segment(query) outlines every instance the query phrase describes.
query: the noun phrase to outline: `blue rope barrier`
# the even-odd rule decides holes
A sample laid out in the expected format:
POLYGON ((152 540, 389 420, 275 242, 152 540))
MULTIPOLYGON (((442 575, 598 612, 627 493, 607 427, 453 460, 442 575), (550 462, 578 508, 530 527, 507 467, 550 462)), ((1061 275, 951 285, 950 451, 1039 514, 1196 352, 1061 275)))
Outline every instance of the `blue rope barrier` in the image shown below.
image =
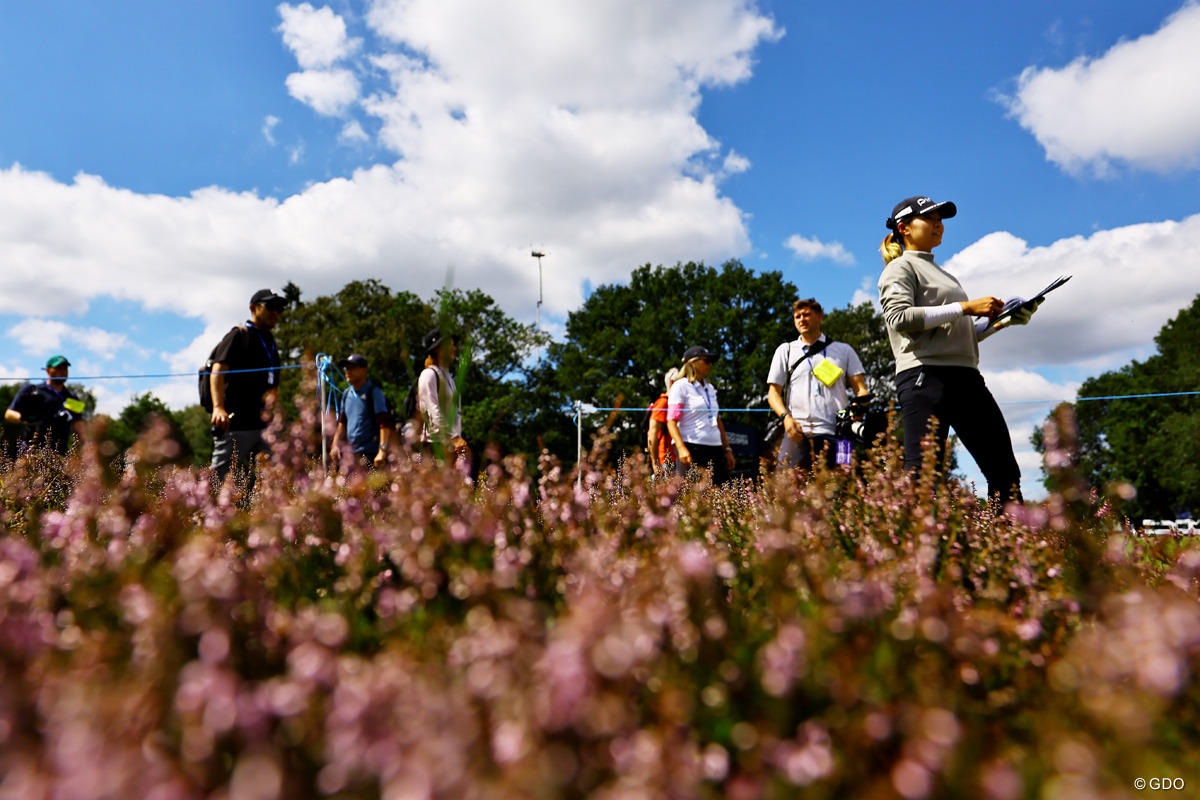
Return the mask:
MULTIPOLYGON (((1174 392, 1120 395, 1093 397, 1080 397, 1072 399, 1012 401, 998 401, 999 405, 1014 404, 1049 404, 1069 403, 1100 400, 1111 400, 1190 396, 1200 395, 1200 391, 1187 391, 1185 392, 1174 392)), ((646 408, 623 407, 597 407, 591 410, 596 412, 613 411, 633 411, 646 412, 646 408)), ((773 412, 771 408, 720 408, 719 412, 773 412)))
MULTIPOLYGON (((64 380, 72 382, 91 380, 118 379, 165 378, 176 377, 197 377, 201 375, 211 375, 211 372, 196 371, 195 372, 122 375, 78 376, 69 376, 64 380)), ((282 365, 278 367, 256 368, 233 370, 222 370, 220 374, 230 374, 301 368, 315 366, 315 362, 290 365, 282 365)), ((3 382, 33 382, 46 380, 45 374, 33 377, 14 378, 6 378, 3 382)))
POLYGON ((349 386, 344 374, 335 364, 330 356, 322 353, 317 355, 318 378, 331 389, 332 407, 335 417, 340 417, 344 402, 345 395, 348 389, 343 389, 338 386, 334 378, 329 375, 331 369, 349 386))

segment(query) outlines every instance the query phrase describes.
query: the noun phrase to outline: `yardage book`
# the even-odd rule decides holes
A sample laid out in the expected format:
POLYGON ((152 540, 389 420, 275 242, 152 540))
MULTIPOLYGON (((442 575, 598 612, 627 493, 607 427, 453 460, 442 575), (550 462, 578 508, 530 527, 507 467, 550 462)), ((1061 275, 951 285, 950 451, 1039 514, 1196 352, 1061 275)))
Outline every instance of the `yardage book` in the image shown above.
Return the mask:
POLYGON ((1070 280, 1072 276, 1068 275, 1059 277, 1033 297, 1027 300, 1020 298, 1014 298, 1006 303, 999 314, 990 320, 986 326, 978 332, 978 339, 981 340, 1008 326, 1013 315, 1020 310, 1026 308, 1036 308, 1045 298, 1048 293, 1058 288, 1070 280))

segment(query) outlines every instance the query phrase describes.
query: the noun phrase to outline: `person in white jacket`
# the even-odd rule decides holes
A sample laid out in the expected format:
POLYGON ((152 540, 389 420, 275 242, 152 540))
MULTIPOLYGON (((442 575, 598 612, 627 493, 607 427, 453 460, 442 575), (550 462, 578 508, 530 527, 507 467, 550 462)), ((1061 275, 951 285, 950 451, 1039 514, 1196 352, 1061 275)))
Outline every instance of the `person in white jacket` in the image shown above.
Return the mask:
POLYGON ((452 452, 454 460, 471 459, 470 448, 462 436, 461 405, 454 379, 449 369, 456 355, 456 347, 453 339, 442 335, 440 329, 432 329, 423 339, 426 355, 425 366, 418 379, 417 392, 419 414, 418 418, 421 428, 419 439, 424 450, 436 452, 440 450, 448 458, 452 452))

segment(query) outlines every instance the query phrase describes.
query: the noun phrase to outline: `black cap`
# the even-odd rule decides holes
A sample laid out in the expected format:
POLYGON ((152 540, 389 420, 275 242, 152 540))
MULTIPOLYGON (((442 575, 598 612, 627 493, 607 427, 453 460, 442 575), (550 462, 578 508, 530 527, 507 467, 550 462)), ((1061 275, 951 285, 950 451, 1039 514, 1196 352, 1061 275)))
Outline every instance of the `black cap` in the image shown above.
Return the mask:
POLYGON ((697 345, 687 349, 683 355, 683 362, 688 362, 695 359, 706 358, 715 361, 720 357, 719 354, 711 352, 704 347, 697 345))
POLYGON ((422 343, 426 354, 432 353, 442 342, 444 338, 439 328, 434 328, 427 333, 423 338, 422 343))
POLYGON ((368 360, 361 354, 350 354, 352 355, 338 361, 338 366, 343 369, 351 366, 367 368, 368 364, 368 360))
POLYGON ((957 212, 955 204, 949 201, 938 203, 925 196, 915 196, 903 200, 894 207, 892 214, 886 222, 887 229, 896 230, 897 225, 904 220, 929 214, 938 211, 942 220, 954 217, 957 212))
POLYGON ((286 304, 286 299, 276 294, 270 289, 260 289, 254 293, 250 300, 250 305, 266 305, 269 309, 282 311, 286 304))

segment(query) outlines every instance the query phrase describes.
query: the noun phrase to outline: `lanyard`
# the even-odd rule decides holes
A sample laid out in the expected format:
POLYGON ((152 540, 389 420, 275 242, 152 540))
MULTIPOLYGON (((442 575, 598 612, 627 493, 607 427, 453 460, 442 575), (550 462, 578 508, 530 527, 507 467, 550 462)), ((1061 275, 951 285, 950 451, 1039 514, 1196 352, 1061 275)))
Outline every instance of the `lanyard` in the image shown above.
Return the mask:
POLYGON ((252 321, 247 321, 247 327, 255 332, 264 350, 267 354, 271 362, 272 367, 276 367, 279 363, 277 347, 272 337, 271 345, 269 346, 266 339, 261 332, 254 325, 252 321))
POLYGON ((247 321, 246 325, 248 329, 253 330, 258 337, 264 351, 268 356, 270 364, 270 369, 267 375, 267 382, 269 386, 274 386, 276 382, 280 364, 278 356, 277 346, 272 336, 270 347, 268 345, 267 340, 251 321, 247 321))
POLYGON ((710 418, 715 416, 712 406, 708 391, 710 385, 703 381, 702 381, 692 385, 696 386, 702 395, 710 418))

